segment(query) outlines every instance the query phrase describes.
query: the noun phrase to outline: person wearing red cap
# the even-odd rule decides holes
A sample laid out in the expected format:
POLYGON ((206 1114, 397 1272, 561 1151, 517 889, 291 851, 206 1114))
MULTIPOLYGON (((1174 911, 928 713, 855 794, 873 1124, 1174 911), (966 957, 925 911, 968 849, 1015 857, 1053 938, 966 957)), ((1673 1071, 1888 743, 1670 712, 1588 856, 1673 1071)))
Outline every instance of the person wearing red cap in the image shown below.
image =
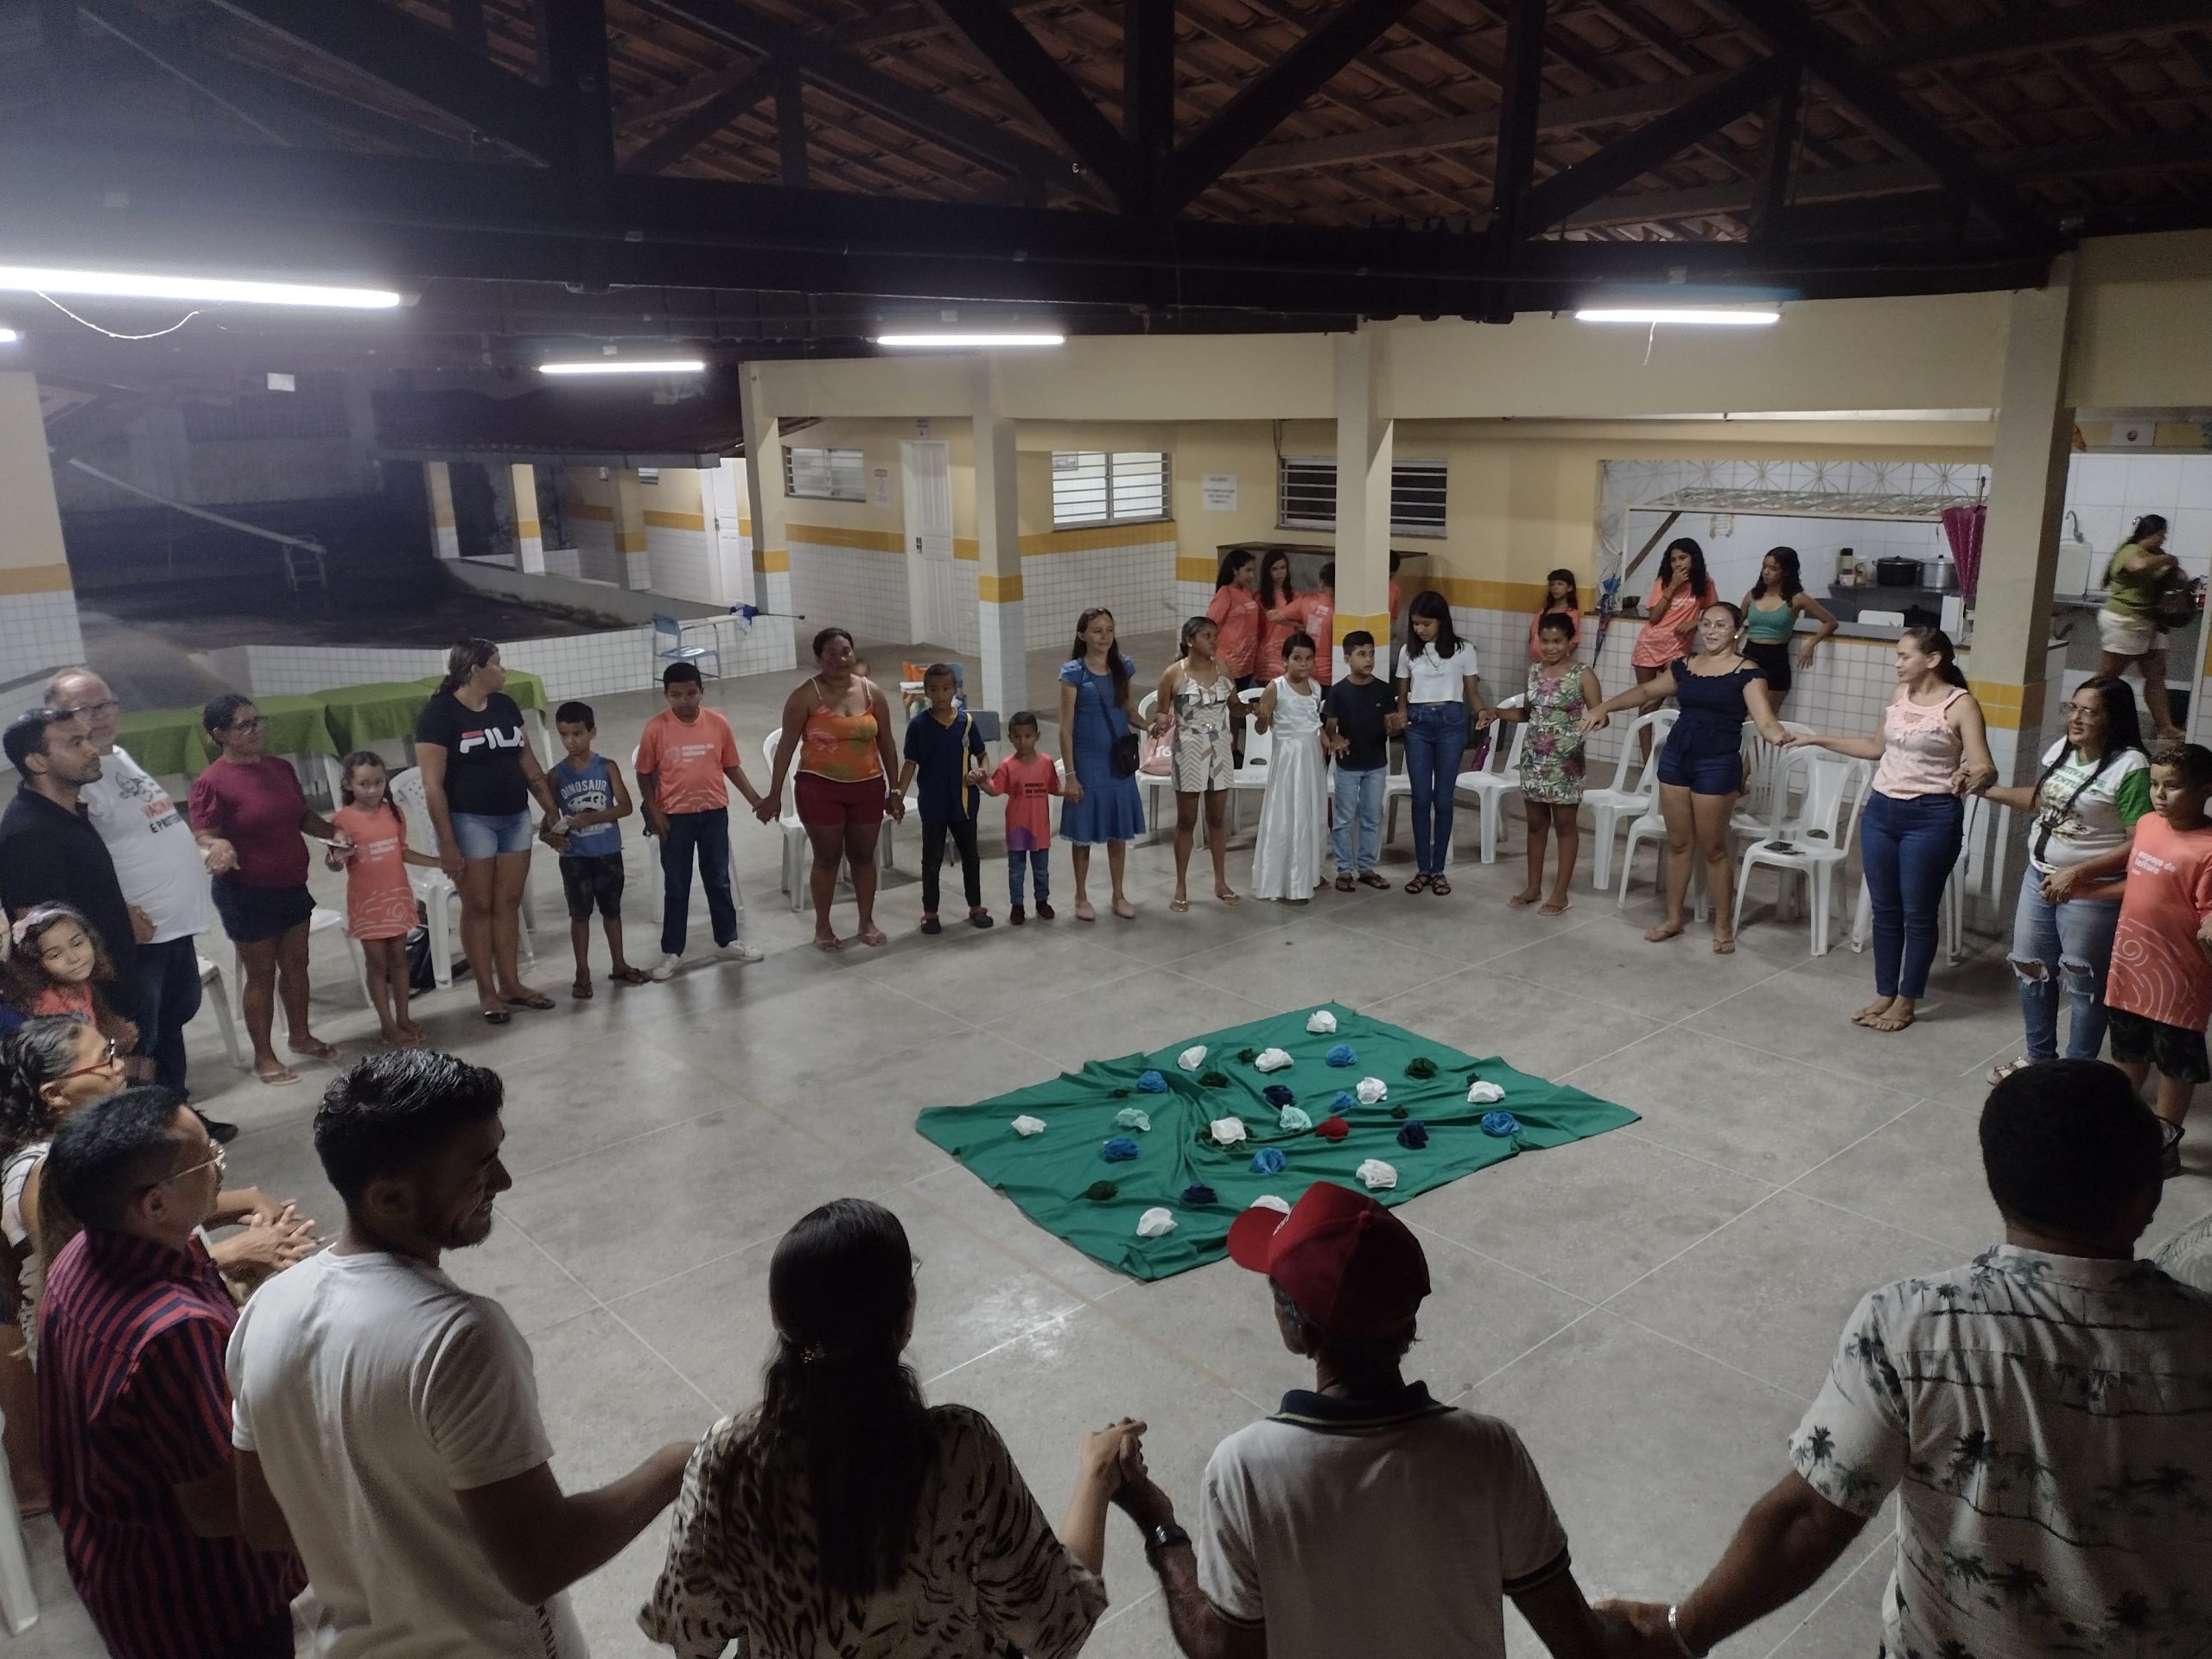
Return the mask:
POLYGON ((1509 1597, 1558 1659, 1588 1659, 1624 1649, 1634 1638, 1625 1618, 1599 1618, 1572 1574, 1565 1534, 1520 1438, 1504 1421, 1440 1403, 1401 1372, 1430 1282, 1425 1255, 1412 1231, 1371 1197, 1330 1184, 1315 1184, 1287 1214, 1255 1205, 1232 1224, 1228 1250, 1238 1265, 1268 1275, 1285 1347, 1314 1363, 1314 1388, 1287 1393, 1279 1413, 1233 1434, 1216 1449, 1204 1476, 1197 1543, 1176 1522, 1173 1502, 1144 1470, 1140 1449, 1126 1453, 1124 1482, 1116 1499, 1143 1532, 1178 1644, 1191 1659, 1339 1659, 1364 1650, 1398 1659, 1503 1659, 1503 1604, 1509 1597))

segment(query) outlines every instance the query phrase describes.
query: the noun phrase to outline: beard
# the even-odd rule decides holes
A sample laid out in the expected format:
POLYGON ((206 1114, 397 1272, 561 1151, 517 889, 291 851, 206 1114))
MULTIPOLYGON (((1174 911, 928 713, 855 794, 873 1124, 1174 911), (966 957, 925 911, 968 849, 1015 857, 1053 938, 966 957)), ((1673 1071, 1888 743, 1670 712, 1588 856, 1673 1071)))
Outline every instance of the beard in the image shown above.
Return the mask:
POLYGON ((471 1248, 482 1244, 493 1230, 494 1217, 493 1206, 487 1204, 480 1209, 448 1220, 431 1231, 435 1243, 442 1250, 453 1250, 471 1248))

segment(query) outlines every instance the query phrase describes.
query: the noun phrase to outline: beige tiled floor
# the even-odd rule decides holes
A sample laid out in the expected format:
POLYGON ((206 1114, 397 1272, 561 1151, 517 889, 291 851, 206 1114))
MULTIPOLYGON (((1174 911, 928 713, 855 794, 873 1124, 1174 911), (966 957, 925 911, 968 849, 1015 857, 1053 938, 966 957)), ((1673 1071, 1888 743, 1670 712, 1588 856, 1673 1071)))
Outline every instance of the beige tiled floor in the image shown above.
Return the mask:
MULTIPOLYGON (((459 1277, 505 1301, 532 1341, 563 1481, 594 1483, 750 1398, 766 1349, 765 1267, 772 1240, 804 1209, 840 1192, 874 1195, 903 1216, 925 1263, 913 1357, 935 1398, 970 1402, 998 1421, 1049 1511, 1065 1498, 1078 1432, 1124 1411, 1151 1421, 1153 1467, 1186 1504, 1211 1445, 1301 1379, 1274 1338, 1263 1287, 1226 1263, 1150 1286, 1125 1281, 1041 1232, 912 1131, 913 1112, 1042 1081, 1061 1069, 1332 996, 1434 1038, 1619 1100, 1643 1116, 1631 1128, 1504 1165, 1409 1202, 1437 1281, 1413 1373, 1520 1426, 1565 1518, 1590 1593, 1677 1593, 1713 1560, 1745 1505, 1782 1471, 1783 1446, 1857 1298, 1880 1280, 1962 1260, 1996 1235, 1974 1151, 1980 1074, 2018 1042, 2013 988, 1991 950, 1939 976, 1920 1028, 1885 1039, 1846 1022, 1868 976, 1863 957, 1807 957, 1802 925, 1754 918, 1735 957, 1715 958, 1697 938, 1647 946, 1648 900, 1623 913, 1586 886, 1561 919, 1508 910, 1522 841, 1514 824, 1497 867, 1460 863, 1451 898, 1322 893, 1306 912, 1252 903, 1169 914, 1170 856, 1157 844, 1132 854, 1136 922, 1074 923, 1066 852, 1055 853, 1058 922, 925 939, 914 933, 916 836, 906 830, 881 914, 893 943, 824 958, 777 891, 777 836, 747 823, 734 838, 758 967, 699 966, 672 982, 569 1002, 566 941, 548 933, 536 977, 561 1006, 487 1033, 465 990, 423 1001, 433 1037, 505 1073, 514 1188, 488 1246, 451 1259, 459 1277)), ((238 1081, 203 1022, 194 1051, 203 1104, 245 1125, 232 1170, 334 1218, 306 1132, 322 1068, 289 1091, 238 1081)), ((1728 1652, 1815 1659, 1872 1649, 1885 1541, 1874 1527, 1815 1592, 1731 1643, 1728 1652)), ((1164 1620, 1131 1535, 1116 1527, 1108 1564, 1113 1609, 1087 1651, 1118 1659, 1169 1653, 1164 1620)), ((579 1608, 601 1656, 648 1651, 632 1620, 661 1548, 657 1529, 578 1590, 579 1608)), ((67 1592, 49 1523, 30 1530, 48 1614, 16 1651, 89 1656, 99 1649, 67 1592)), ((335 954, 319 961, 318 1027, 358 1054, 374 1027, 335 954)), ((784 687, 751 680, 712 687, 752 754, 784 687)), ((2169 1190, 2154 1241, 2212 1210, 2203 1154, 2169 1190)), ((657 887, 633 835, 627 915, 635 955, 647 957, 657 887)), ((628 696, 601 709, 603 747, 626 756, 652 700, 628 696)), ((987 898, 1003 914, 1002 863, 986 855, 987 898)), ((538 869, 540 913, 559 913, 554 871, 538 869)), ((1031 695, 1049 709, 1052 663, 1038 660, 1031 695)), ((1131 643, 1148 667, 1164 659, 1156 639, 1131 643)), ((1516 1655, 1537 1644, 1510 1618, 1516 1655)))

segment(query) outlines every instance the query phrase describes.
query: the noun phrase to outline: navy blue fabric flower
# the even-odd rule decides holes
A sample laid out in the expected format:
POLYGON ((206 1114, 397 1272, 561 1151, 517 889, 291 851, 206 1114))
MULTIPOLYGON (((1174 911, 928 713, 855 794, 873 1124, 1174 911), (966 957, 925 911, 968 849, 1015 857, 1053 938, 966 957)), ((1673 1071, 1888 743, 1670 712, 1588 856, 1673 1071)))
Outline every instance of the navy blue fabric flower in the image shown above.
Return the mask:
POLYGON ((1277 1084, 1268 1085, 1262 1092, 1268 1103, 1280 1108, 1295 1103, 1294 1091, 1287 1085, 1277 1084))
POLYGON ((1395 1138, 1398 1144, 1409 1149, 1418 1150, 1425 1147, 1428 1141, 1428 1133, 1424 1123, 1417 1120, 1405 1122, 1397 1131, 1395 1138))
POLYGON ((1194 1206, 1211 1205, 1217 1202, 1217 1195, 1211 1187, 1203 1183, 1193 1183, 1185 1188, 1180 1195, 1180 1201, 1185 1205, 1194 1206))

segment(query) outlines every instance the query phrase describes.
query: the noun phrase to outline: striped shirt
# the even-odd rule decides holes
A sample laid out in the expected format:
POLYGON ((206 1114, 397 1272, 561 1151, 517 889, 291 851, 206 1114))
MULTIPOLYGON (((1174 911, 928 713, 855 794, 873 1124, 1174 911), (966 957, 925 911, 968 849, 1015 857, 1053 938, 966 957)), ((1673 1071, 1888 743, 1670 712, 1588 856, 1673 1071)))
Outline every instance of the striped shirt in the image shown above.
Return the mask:
POLYGON ((171 1489, 215 1475, 231 1461, 231 1408, 223 1361, 237 1313, 212 1258, 196 1237, 184 1251, 132 1235, 89 1229, 71 1241, 48 1268, 41 1313, 40 1414, 42 1446, 70 1580, 114 1659, 210 1659, 287 1606, 306 1582, 296 1557, 257 1552, 239 1537, 200 1538, 190 1530, 171 1489))

